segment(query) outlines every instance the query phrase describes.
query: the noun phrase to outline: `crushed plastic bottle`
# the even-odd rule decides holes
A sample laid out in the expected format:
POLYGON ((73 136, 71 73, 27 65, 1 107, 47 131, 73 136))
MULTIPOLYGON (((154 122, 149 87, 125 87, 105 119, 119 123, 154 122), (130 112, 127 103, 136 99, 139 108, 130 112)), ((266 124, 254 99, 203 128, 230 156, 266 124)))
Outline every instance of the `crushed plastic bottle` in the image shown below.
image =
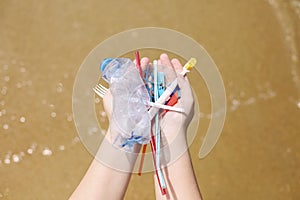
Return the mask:
POLYGON ((102 61, 101 65, 102 77, 110 86, 110 91, 113 97, 113 112, 110 120, 111 124, 110 125, 113 144, 119 147, 131 149, 135 143, 144 144, 148 143, 150 139, 150 131, 151 123, 149 115, 147 111, 146 102, 149 102, 150 98, 148 92, 142 79, 139 74, 139 72, 135 65, 130 59, 124 58, 119 58, 113 59, 109 58, 102 61))

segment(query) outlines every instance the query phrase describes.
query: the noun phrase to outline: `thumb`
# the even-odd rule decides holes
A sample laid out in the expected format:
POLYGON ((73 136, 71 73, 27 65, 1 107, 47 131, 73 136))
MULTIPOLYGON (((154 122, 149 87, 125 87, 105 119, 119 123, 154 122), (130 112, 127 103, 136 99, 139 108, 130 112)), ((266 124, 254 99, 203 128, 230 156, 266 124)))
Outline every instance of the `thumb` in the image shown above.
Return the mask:
POLYGON ((175 58, 171 60, 171 62, 177 74, 178 84, 181 90, 181 93, 184 98, 191 98, 192 101, 193 99, 193 97, 190 85, 188 80, 186 76, 184 78, 180 73, 182 72, 183 68, 181 64, 178 59, 175 58))
POLYGON ((185 101, 189 100, 193 101, 193 97, 192 90, 190 86, 190 84, 187 78, 188 77, 184 77, 180 74, 177 74, 177 79, 178 85, 181 91, 181 99, 182 97, 185 101))

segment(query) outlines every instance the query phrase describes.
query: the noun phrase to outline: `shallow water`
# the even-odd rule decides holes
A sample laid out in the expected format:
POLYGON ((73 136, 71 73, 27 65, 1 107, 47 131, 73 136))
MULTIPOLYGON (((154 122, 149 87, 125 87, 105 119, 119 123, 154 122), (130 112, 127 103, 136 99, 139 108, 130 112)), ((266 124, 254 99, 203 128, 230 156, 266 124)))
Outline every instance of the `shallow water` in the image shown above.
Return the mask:
MULTIPOLYGON (((92 159, 92 157, 80 142, 75 129, 72 114, 72 89, 77 70, 85 57, 96 45, 113 34, 135 27, 154 26, 175 29, 192 37, 208 51, 218 66, 223 78, 227 94, 228 112, 223 132, 219 141, 209 156, 202 160, 198 159, 198 151, 211 118, 209 96, 204 83, 199 81, 196 75, 190 74, 191 83, 197 94, 201 111, 200 125, 197 136, 190 149, 197 178, 205 199, 299 199, 300 174, 298 169, 300 165, 299 125, 300 111, 300 70, 299 66, 300 36, 300 1, 259 0, 247 1, 230 0, 226 1, 199 1, 193 0, 188 2, 156 1, 140 3, 132 1, 111 1, 103 3, 96 1, 74 1, 68 3, 57 1, 38 2, 32 1, 0 1, 0 173, 0 199, 66 199, 76 187, 92 159)), ((125 199, 154 199, 152 174, 148 173, 141 177, 133 176, 125 199)), ((106 123, 106 119, 101 108, 101 100, 95 99, 99 121, 106 123)))

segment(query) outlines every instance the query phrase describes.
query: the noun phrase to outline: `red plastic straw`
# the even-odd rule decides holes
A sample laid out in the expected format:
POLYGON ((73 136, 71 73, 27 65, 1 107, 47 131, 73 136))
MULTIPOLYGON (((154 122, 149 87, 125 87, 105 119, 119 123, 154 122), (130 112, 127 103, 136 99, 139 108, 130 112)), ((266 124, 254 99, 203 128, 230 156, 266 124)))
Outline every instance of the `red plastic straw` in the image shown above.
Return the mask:
MULTIPOLYGON (((155 144, 155 138, 153 134, 151 134, 151 138, 150 142, 151 146, 152 154, 154 162, 156 176, 158 181, 159 185, 162 195, 165 195, 166 193, 166 189, 161 187, 160 181, 157 170, 156 166, 155 162, 156 163, 155 155, 156 151, 155 144)), ((147 146, 147 144, 144 144, 142 150, 142 154, 139 168, 138 173, 139 176, 141 176, 141 173, 144 161, 145 154, 147 146)), ((143 74, 140 61, 140 56, 138 51, 136 51, 135 54, 136 64, 140 74, 141 78, 143 78, 143 74)))
MULTIPOLYGON (((176 93, 172 95, 168 102, 165 104, 169 106, 174 106, 178 101, 178 90, 176 93)), ((162 116, 170 110, 165 110, 161 113, 161 117, 162 116)))
POLYGON ((143 74, 140 61, 140 56, 138 51, 136 51, 135 54, 136 64, 138 68, 141 78, 143 78, 143 74))
MULTIPOLYGON (((155 138, 155 137, 152 133, 150 143, 153 158, 155 169, 155 171, 158 182, 162 195, 165 195, 166 193, 166 189, 161 187, 160 181, 157 170, 156 166, 155 162, 156 164, 155 152, 156 154, 155 138)), ((141 161, 138 174, 140 177, 141 173, 142 167, 144 159, 143 156, 145 155, 142 155, 141 161)), ((143 145, 142 153, 145 154, 146 149, 147 145, 143 145)))
POLYGON ((141 176, 143 166, 145 155, 146 150, 147 146, 147 144, 146 144, 144 145, 143 145, 141 158, 140 163, 139 170, 138 171, 138 175, 141 176))
MULTIPOLYGON (((145 155, 146 150, 147 146, 147 144, 143 145, 141 158, 140 163, 139 169, 138 171, 138 175, 141 176, 141 174, 143 166, 145 155)), ((143 74, 140 61, 140 56, 138 51, 135 52, 136 65, 139 71, 139 73, 142 79, 143 74)))
POLYGON ((166 194, 166 190, 164 187, 163 189, 160 183, 160 180, 157 170, 155 162, 156 163, 155 153, 156 151, 155 145, 156 147, 155 142, 155 138, 153 134, 152 134, 150 142, 151 146, 152 154, 154 162, 155 170, 156 175, 158 182, 162 195, 165 195, 166 194))

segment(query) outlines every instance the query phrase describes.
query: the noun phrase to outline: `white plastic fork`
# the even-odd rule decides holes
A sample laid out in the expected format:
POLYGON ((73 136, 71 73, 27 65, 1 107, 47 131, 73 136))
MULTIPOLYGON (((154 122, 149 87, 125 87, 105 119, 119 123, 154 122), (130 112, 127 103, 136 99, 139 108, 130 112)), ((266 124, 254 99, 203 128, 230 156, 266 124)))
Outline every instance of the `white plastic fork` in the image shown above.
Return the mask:
POLYGON ((93 89, 96 94, 102 98, 104 98, 104 95, 107 93, 108 89, 102 85, 101 84, 97 84, 99 85, 96 85, 93 89))
MULTIPOLYGON (((147 102, 146 104, 150 106, 158 108, 163 109, 179 112, 184 112, 184 109, 171 106, 164 105, 159 103, 147 102)), ((93 88, 93 89, 96 94, 102 98, 104 98, 104 96, 108 91, 108 89, 104 86, 100 84, 99 84, 97 85, 93 88)))

